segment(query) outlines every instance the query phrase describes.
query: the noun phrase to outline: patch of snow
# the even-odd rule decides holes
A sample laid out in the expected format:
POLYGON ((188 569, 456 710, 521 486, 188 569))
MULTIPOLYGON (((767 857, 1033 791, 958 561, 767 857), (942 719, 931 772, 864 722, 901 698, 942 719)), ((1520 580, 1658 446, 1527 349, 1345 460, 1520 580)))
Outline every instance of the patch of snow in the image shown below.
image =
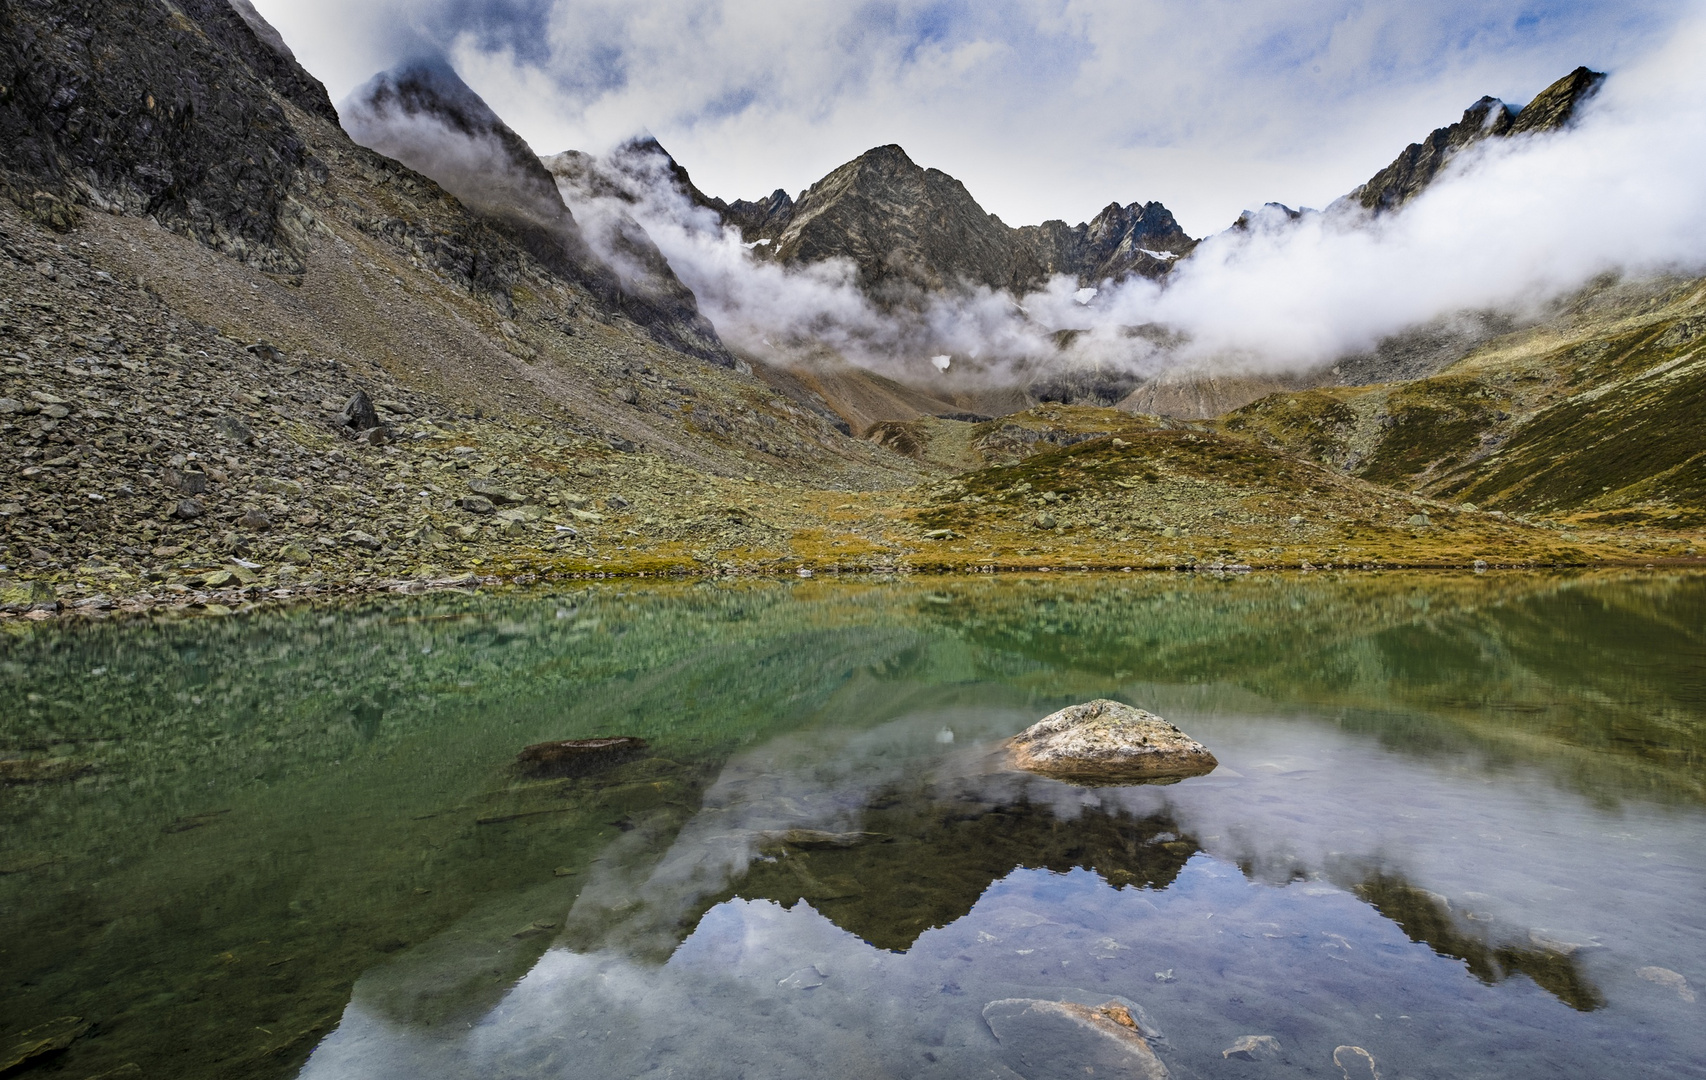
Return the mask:
POLYGON ((951 362, 951 356, 947 355, 932 356, 931 361, 938 371, 947 371, 951 362))
POLYGON ((1098 293, 1098 289, 1094 287, 1086 287, 1078 290, 1073 294, 1073 298, 1078 304, 1087 306, 1090 302, 1098 293))
POLYGON ((1163 261, 1170 261, 1179 257, 1176 253, 1140 248, 1140 252, 1153 258, 1163 261))

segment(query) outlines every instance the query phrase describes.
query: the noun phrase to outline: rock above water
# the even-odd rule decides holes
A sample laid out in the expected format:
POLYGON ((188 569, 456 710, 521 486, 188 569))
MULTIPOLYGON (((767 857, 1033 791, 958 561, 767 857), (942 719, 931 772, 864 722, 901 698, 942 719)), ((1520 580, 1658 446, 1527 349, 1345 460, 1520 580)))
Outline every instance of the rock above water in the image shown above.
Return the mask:
POLYGON ((517 757, 516 764, 521 774, 535 778, 556 778, 583 775, 636 757, 647 748, 646 740, 634 737, 615 737, 547 742, 526 747, 517 757))
POLYGON ((1005 999, 989 1003, 982 1012, 986 1022, 1012 1063, 1028 1080, 1079 1080, 1087 1075, 1165 1080, 1170 1073, 1150 1046, 1128 1008, 1116 1001, 1093 1007, 1074 1003, 1027 999, 1005 999))
POLYGON ((1091 783, 1115 784, 1200 775, 1210 772, 1219 764, 1212 753, 1166 720, 1117 701, 1098 699, 1059 710, 1007 741, 1014 766, 1053 777, 1091 783))

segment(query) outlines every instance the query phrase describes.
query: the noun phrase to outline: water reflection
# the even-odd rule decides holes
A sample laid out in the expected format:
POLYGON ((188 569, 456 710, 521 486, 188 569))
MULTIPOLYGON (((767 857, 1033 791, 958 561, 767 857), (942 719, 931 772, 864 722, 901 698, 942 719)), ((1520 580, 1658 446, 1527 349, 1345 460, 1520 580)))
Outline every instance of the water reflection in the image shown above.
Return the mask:
POLYGON ((0 858, 0 1051, 14 1034, 67 1015, 91 1022, 54 1066, 87 1077, 128 1065, 185 1076, 284 1076, 303 1066, 314 1076, 693 1075, 1024 1075, 980 1018, 984 1003, 1013 997, 1138 1005, 1176 1075, 1209 1071, 1238 1036, 1269 1033, 1287 1049, 1275 1069, 1324 1071, 1339 1044, 1367 1046, 1389 1076, 1497 1060, 1499 1075, 1610 1071, 1640 1060, 1657 1075, 1697 1075, 1706 1052, 1682 991, 1706 983, 1697 909, 1705 889, 1706 583, 1695 577, 1414 576, 1383 578, 1080 578, 844 586, 808 583, 463 597, 137 628, 35 629, 0 642, 0 858), (1063 704, 1112 696, 1158 711, 1213 747, 1224 767, 1179 785, 1090 792, 992 767, 996 742, 1063 704), (649 755, 595 775, 533 781, 509 768, 524 745, 616 733, 648 739, 649 755))
POLYGON ((1543 935, 1531 932, 1532 945, 1512 943, 1494 944, 1452 911, 1449 899, 1417 887, 1396 876, 1376 871, 1352 890, 1384 916, 1396 923, 1412 941, 1427 945, 1442 955, 1461 959, 1476 978, 1491 985, 1513 975, 1525 975, 1575 1010, 1587 1011, 1605 1005, 1604 998, 1582 972, 1575 955, 1582 946, 1576 943, 1547 940, 1543 935))

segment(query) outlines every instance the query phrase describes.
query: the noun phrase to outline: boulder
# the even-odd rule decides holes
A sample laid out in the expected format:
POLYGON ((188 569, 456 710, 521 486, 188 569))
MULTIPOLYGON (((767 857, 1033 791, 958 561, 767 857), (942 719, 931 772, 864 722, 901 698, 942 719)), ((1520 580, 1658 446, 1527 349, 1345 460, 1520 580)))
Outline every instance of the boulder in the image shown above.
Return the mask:
POLYGON ((619 736, 602 738, 554 741, 528 746, 517 755, 516 764, 518 771, 531 778, 557 778, 584 775, 631 759, 642 753, 647 747, 646 740, 636 737, 619 736))
POLYGON ((1007 741, 1010 758, 1014 767, 1062 779, 1088 783, 1115 784, 1201 775, 1210 772, 1219 764, 1211 752, 1164 719, 1116 701, 1099 699, 1061 709, 1007 741))
POLYGON ((1073 1003, 1020 998, 993 1001, 983 1009, 983 1017, 1012 1065, 1030 1080, 1064 1080, 1093 1076, 1129 1077, 1144 1080, 1166 1080, 1170 1073, 1144 1036, 1130 1009, 1116 1000, 1094 1007, 1073 1003))
POLYGON ((361 432, 378 428, 380 424, 380 420, 370 399, 364 391, 358 389, 345 405, 341 415, 342 425, 356 432, 361 432))

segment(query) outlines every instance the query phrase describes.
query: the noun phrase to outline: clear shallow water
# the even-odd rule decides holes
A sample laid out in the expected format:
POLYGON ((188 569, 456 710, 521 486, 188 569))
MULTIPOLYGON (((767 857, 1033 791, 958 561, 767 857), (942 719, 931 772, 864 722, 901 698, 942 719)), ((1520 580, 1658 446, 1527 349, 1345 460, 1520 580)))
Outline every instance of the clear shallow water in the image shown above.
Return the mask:
POLYGON ((1131 1004, 1173 1076, 1339 1076, 1335 1047, 1365 1047, 1385 1077, 1706 1076, 1699 993, 1706 990, 1706 579, 1397 576, 1213 579, 1073 576, 1007 581, 614 588, 549 596, 455 597, 228 621, 33 631, 4 645, 0 757, 57 758, 65 779, 0 788, 0 1039, 67 1014, 94 1025, 41 1072, 89 1077, 134 1062, 147 1074, 342 1077, 1040 1077, 1050 1074, 992 1035, 982 1009, 1003 998, 1131 1004), (1063 703, 1113 695, 1162 713, 1214 748, 1222 768, 1179 784, 1086 790, 1000 769, 996 743, 1063 703), (648 737, 652 755, 588 779, 526 783, 507 768, 518 748, 541 739, 621 733, 648 737), (1221 1057, 1243 1035, 1275 1036, 1281 1056, 1259 1063, 1221 1057))

